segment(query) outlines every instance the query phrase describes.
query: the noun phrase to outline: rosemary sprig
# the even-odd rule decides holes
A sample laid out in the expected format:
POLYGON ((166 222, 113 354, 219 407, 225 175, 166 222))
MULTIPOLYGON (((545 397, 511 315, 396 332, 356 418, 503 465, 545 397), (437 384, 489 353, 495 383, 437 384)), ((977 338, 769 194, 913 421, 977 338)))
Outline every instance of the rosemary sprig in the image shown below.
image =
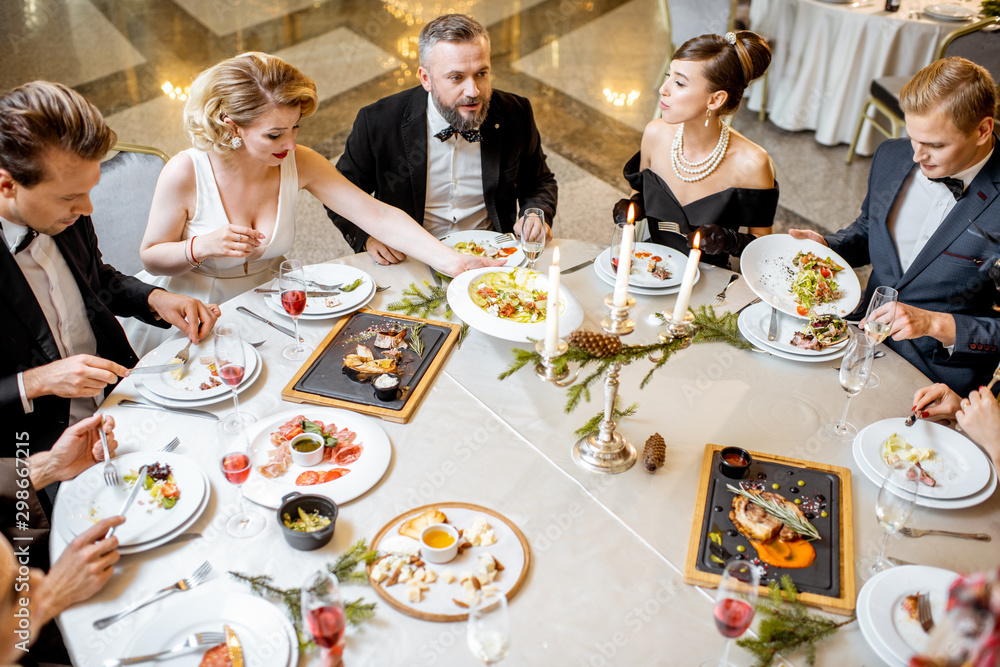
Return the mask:
POLYGON ((470 328, 468 322, 463 322, 460 330, 458 335, 457 344, 458 348, 460 349, 468 333, 470 328))
POLYGON ((424 351, 424 345, 419 333, 426 324, 422 322, 417 324, 416 324, 409 327, 410 331, 410 348, 422 359, 424 351))
POLYGON ((781 504, 764 497, 760 494, 751 493, 743 489, 727 484, 727 488, 732 492, 742 496, 757 505, 789 527, 808 541, 821 539, 819 532, 808 520, 800 517, 793 511, 781 504))

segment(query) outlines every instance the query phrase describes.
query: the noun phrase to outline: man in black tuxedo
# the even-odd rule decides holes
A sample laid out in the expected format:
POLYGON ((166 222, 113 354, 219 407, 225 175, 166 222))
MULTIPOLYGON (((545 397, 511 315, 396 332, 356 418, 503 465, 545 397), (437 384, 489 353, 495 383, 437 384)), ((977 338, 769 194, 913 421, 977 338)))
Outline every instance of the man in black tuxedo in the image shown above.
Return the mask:
MULTIPOLYGON (((117 139, 96 108, 77 93, 59 84, 35 81, 0 95, 0 290, 0 416, 11 432, 28 434, 33 452, 47 450, 67 427, 94 412, 105 388, 118 382, 138 360, 115 316, 135 317, 159 326, 177 325, 194 342, 208 335, 219 313, 218 307, 148 285, 103 263, 91 218, 89 192, 100 179, 100 161, 117 139)), ((0 455, 13 456, 4 444, 0 455)))
MULTIPOLYGON (((457 230, 484 229, 519 234, 526 208, 542 209, 545 223, 528 232, 551 239, 551 226, 557 203, 557 183, 547 164, 528 99, 491 88, 489 36, 483 26, 468 16, 451 14, 436 18, 425 26, 419 36, 420 65, 418 74, 421 85, 381 100, 360 110, 337 167, 351 182, 378 199, 403 210, 439 238, 457 230)), ((374 239, 347 220, 327 208, 330 217, 356 252, 367 250, 378 264, 393 264, 405 258, 404 249, 392 247, 392 239, 374 239)))
POLYGON ((850 227, 825 237, 809 230, 790 230, 792 237, 812 239, 829 246, 855 267, 871 264, 872 271, 865 297, 858 309, 862 316, 876 285, 890 286, 898 291, 898 307, 887 344, 935 382, 945 383, 961 396, 986 383, 1000 359, 1000 315, 993 308, 996 296, 990 271, 997 259, 997 239, 1000 235, 1000 157, 993 128, 997 102, 996 87, 988 71, 961 57, 938 60, 920 71, 901 91, 900 101, 905 117, 908 139, 885 141, 877 150, 872 163, 867 195, 859 217, 850 227))

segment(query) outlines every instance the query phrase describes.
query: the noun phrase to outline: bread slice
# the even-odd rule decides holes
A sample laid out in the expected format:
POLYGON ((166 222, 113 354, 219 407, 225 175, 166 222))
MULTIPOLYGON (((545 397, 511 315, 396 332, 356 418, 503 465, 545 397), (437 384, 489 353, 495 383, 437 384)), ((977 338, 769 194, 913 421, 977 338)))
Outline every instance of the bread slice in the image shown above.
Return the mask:
POLYGON ((422 530, 432 524, 448 522, 445 514, 439 510, 435 509, 430 509, 415 517, 404 522, 397 531, 401 534, 419 540, 422 530))

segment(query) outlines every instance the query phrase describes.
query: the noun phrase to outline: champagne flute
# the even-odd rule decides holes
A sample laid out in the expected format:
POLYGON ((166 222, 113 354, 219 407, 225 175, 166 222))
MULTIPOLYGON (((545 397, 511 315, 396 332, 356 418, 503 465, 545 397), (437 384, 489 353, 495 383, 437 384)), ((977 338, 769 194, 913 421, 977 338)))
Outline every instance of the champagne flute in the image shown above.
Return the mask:
POLYGON ((252 464, 250 456, 246 451, 238 449, 224 454, 221 458, 221 469, 227 481, 237 486, 239 490, 239 513, 231 517, 226 524, 228 534, 234 537, 241 538, 253 537, 261 532, 265 526, 265 522, 262 516, 256 513, 248 513, 245 508, 245 501, 242 486, 249 476, 252 464))
POLYGON ((878 573, 893 566, 884 557, 885 548, 890 534, 897 532, 903 527, 912 514, 919 490, 919 472, 915 467, 898 461, 886 471, 876 502, 876 515, 880 524, 886 532, 881 549, 871 568, 871 573, 878 573))
POLYGON ((235 409, 234 413, 226 416, 223 421, 223 428, 229 433, 238 433, 247 426, 256 422, 256 417, 252 414, 240 412, 237 390, 237 386, 242 382, 245 371, 245 347, 238 327, 234 325, 222 325, 215 328, 214 337, 214 346, 216 365, 220 379, 231 387, 235 409))
MULTIPOLYGON (((868 338, 876 345, 884 341, 891 332, 897 307, 898 293, 895 289, 887 286, 879 286, 874 292, 867 309, 864 321, 864 329, 868 338)), ((872 371, 866 388, 875 388, 879 386, 880 381, 877 375, 872 371)))
POLYGON ((874 355, 874 345, 868 338, 850 329, 850 338, 840 365, 839 380, 847 395, 844 409, 840 420, 831 421, 824 424, 821 431, 826 437, 840 441, 852 440, 857 434, 857 429, 846 421, 851 398, 859 393, 864 387, 867 381, 874 355))
POLYGON ((336 579, 327 572, 321 570, 311 573, 303 584, 301 597, 302 615, 306 629, 319 647, 330 649, 333 654, 339 657, 343 653, 346 622, 345 612, 336 579))
POLYGON ((300 341, 298 322, 300 314, 305 310, 307 293, 305 276, 301 261, 297 260, 286 260, 280 265, 279 280, 279 287, 281 303, 284 309, 294 321, 294 327, 295 341, 283 349, 283 357, 291 361, 303 361, 308 356, 309 348, 300 341))
POLYGON ((501 595, 488 598, 480 596, 469 608, 467 628, 467 639, 469 648, 475 657, 487 665, 498 663, 505 658, 509 649, 509 623, 506 597, 501 595))
POLYGON ((612 276, 617 276, 617 271, 620 257, 620 253, 624 224, 619 224, 615 223, 613 231, 610 249, 610 257, 609 255, 612 276))
POLYGON ((703 663, 701 667, 729 667, 728 654, 734 639, 742 635, 750 625, 754 616, 760 582, 758 568, 747 561, 734 559, 727 563, 717 590, 713 614, 717 628, 722 635, 727 638, 720 660, 703 663))
POLYGON ((520 238, 522 250, 528 259, 528 269, 534 269, 536 261, 545 247, 547 232, 543 210, 536 208, 529 208, 525 210, 522 222, 520 238))

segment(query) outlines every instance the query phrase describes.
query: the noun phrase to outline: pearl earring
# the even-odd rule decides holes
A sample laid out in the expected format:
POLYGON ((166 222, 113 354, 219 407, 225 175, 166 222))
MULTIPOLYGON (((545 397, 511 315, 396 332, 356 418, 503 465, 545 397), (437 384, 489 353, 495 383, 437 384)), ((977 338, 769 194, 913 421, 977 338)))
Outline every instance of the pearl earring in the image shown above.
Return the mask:
POLYGON ((709 127, 709 123, 712 114, 711 109, 706 109, 706 114, 705 127, 709 127))
MULTIPOLYGON (((232 149, 236 149, 240 148, 243 144, 242 139, 238 136, 236 136, 231 140, 230 145, 232 149)), ((707 122, 706 125, 707 127, 707 122)))

